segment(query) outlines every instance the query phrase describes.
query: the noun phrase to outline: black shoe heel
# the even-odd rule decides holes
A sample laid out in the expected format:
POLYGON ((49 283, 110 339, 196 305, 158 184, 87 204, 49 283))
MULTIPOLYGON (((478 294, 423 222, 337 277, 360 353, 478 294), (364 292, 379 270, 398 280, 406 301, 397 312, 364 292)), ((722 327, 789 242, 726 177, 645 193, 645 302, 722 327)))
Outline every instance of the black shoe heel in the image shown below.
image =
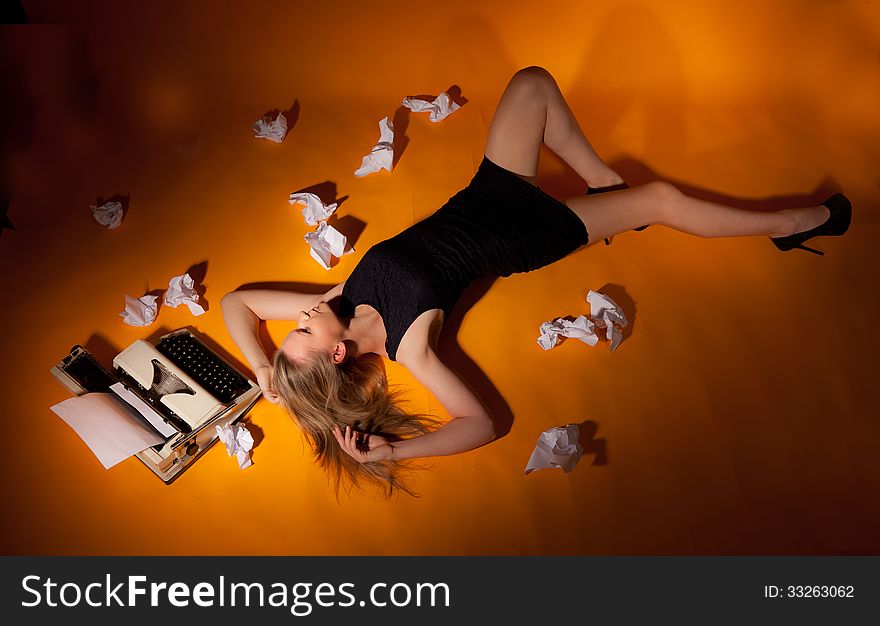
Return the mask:
MULTIPOLYGON (((629 189, 629 185, 624 182, 614 185, 596 188, 588 188, 586 195, 594 195, 607 192, 629 189)), ((647 228, 650 225, 644 225, 633 229, 636 231, 641 231, 647 228)), ((604 238, 605 245, 610 245, 611 241, 611 238, 604 238)))
POLYGON ((801 249, 824 257, 824 252, 802 245, 808 240, 817 236, 840 236, 846 233, 851 223, 852 207, 848 198, 840 193, 836 193, 821 203, 829 209, 829 217, 824 223, 810 230, 784 237, 770 238, 774 245, 781 251, 787 251, 795 249, 801 249))
POLYGON ((591 195, 620 190, 627 189, 630 187, 624 182, 617 184, 603 187, 593 188, 589 188, 586 195, 591 195))
POLYGON ((791 249, 801 249, 824 257, 824 252, 813 248, 808 247, 802 244, 797 244, 791 249))

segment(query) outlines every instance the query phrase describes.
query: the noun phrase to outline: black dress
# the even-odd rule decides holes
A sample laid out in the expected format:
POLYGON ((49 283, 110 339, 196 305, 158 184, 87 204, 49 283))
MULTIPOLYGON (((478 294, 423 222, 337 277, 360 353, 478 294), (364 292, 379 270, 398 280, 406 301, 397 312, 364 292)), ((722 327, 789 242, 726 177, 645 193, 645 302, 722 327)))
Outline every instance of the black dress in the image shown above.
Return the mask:
POLYGON ((512 172, 501 167, 485 157, 467 187, 458 192, 433 214, 391 238, 377 243, 366 252, 345 283, 339 305, 339 316, 351 317, 357 304, 369 304, 379 312, 387 332, 386 350, 391 361, 396 360, 397 349, 407 329, 423 311, 441 308, 447 317, 464 289, 474 280, 487 275, 502 276, 532 271, 559 260, 588 242, 588 234, 582 221, 568 206, 512 172))

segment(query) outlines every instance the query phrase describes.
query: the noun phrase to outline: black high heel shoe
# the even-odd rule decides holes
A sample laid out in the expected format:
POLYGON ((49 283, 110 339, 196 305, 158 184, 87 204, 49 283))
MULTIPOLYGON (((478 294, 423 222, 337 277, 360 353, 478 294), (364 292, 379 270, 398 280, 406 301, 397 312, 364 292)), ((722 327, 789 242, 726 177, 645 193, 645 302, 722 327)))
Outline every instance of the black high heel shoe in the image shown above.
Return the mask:
POLYGON ((798 248, 823 256, 823 252, 803 245, 804 242, 816 236, 840 236, 847 232, 851 222, 852 207, 849 198, 838 192, 821 203, 829 209, 830 215, 824 223, 810 230, 783 237, 770 238, 774 245, 781 251, 786 251, 798 248))
MULTIPOLYGON (((620 190, 627 189, 630 187, 624 182, 618 184, 597 188, 589 188, 586 195, 591 195, 620 190)), ((650 225, 644 225, 633 229, 636 231, 641 231, 647 228, 650 225)), ((604 239, 606 246, 611 244, 610 238, 606 238, 604 239)))

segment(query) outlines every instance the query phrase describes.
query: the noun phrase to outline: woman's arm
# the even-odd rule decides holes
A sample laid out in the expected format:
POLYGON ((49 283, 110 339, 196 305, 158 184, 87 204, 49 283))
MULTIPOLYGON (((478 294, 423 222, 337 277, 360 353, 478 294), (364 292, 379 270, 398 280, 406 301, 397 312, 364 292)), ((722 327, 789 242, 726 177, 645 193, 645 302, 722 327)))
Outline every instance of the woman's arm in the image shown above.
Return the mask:
POLYGON ((431 433, 393 443, 393 460, 431 456, 453 455, 473 449, 494 440, 496 436, 494 422, 485 406, 464 380, 443 363, 429 345, 424 352, 404 363, 417 380, 430 390, 452 417, 450 421, 431 433))
POLYGON ((335 431, 336 439, 348 453, 361 462, 380 460, 397 460, 421 457, 451 455, 467 451, 492 441, 496 436, 493 419, 481 401, 465 382, 442 362, 428 345, 424 354, 409 358, 404 364, 422 384, 430 390, 453 417, 450 421, 431 433, 396 442, 382 443, 366 452, 356 445, 357 434, 351 431, 335 431))
POLYGON ((309 309, 320 301, 329 300, 341 294, 344 282, 322 295, 278 290, 258 289, 229 292, 221 300, 221 306, 225 323, 232 338, 256 374, 259 368, 270 368, 270 362, 259 339, 258 333, 260 320, 295 320, 301 311, 309 309))

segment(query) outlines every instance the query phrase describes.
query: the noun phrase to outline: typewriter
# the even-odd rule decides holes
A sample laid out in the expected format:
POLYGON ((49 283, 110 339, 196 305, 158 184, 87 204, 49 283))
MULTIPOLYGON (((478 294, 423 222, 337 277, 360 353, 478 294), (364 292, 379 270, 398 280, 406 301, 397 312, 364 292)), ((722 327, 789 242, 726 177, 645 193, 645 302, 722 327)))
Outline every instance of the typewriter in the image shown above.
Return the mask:
POLYGON ((188 329, 178 329, 162 336, 153 344, 144 340, 137 340, 113 358, 113 371, 108 370, 90 353, 79 345, 74 346, 66 357, 51 369, 51 373, 76 395, 92 392, 113 393, 164 438, 165 442, 139 452, 136 456, 168 485, 217 441, 216 426, 225 426, 237 421, 245 415, 260 397, 259 387, 188 329))

